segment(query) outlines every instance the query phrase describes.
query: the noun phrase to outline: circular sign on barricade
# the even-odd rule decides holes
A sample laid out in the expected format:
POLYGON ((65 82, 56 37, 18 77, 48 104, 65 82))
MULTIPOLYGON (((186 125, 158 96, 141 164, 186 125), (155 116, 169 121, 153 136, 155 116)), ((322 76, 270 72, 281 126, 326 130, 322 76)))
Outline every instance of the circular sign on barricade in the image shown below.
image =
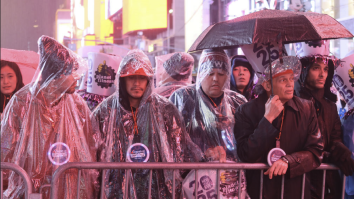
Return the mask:
POLYGON ((275 162, 281 158, 281 157, 286 155, 285 151, 280 148, 274 148, 270 150, 267 157, 267 161, 270 167, 271 166, 272 166, 274 162, 275 162))
POLYGON ((62 142, 57 142, 50 146, 47 154, 50 161, 55 165, 62 165, 68 162, 70 158, 71 152, 69 146, 62 142))
MULTIPOLYGON (((193 170, 188 174, 184 180, 182 185, 183 187, 184 197, 188 199, 195 199, 195 186, 197 186, 197 198, 217 198, 217 170, 209 170, 198 170, 198 183, 195 182, 195 170, 193 170)), ((248 199, 249 197, 246 188, 246 182, 245 173, 235 169, 223 170, 225 169, 220 169, 220 188, 219 193, 220 199, 238 199, 239 188, 239 184, 241 181, 241 199, 248 199)), ((229 163, 234 163, 236 162, 230 161, 226 161, 229 163)))
POLYGON ((140 143, 136 143, 134 144, 133 144, 128 148, 126 156, 128 162, 147 162, 149 159, 150 154, 149 150, 144 144, 140 143))

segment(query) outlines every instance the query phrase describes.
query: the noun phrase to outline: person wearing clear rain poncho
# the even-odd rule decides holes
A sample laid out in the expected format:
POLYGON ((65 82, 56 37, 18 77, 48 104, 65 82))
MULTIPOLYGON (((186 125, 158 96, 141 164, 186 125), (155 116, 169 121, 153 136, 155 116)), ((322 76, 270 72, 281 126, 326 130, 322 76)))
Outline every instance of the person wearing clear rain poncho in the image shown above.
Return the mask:
MULTIPOLYGON (((147 147, 148 151, 143 157, 147 158, 143 161, 152 162, 173 162, 194 161, 202 158, 202 153, 198 151, 186 133, 182 118, 174 105, 169 101, 163 97, 153 92, 153 72, 151 64, 147 56, 140 50, 131 50, 123 59, 118 69, 116 86, 117 90, 97 107, 92 114, 93 126, 96 132, 96 142, 98 149, 98 161, 105 162, 128 162, 137 157, 133 153, 129 148, 136 144, 147 147)), ((107 198, 123 198, 124 194, 128 194, 127 198, 146 198, 148 193, 146 189, 149 185, 149 169, 139 169, 137 170, 131 170, 129 177, 126 170, 109 170, 102 176, 104 181, 104 191, 107 198), (128 192, 124 191, 128 179, 128 192)), ((151 193, 151 198, 171 198, 172 194, 173 172, 168 170, 154 170, 152 178, 151 193)), ((180 172, 176 172, 176 194, 179 195, 181 188, 181 180, 180 172)))
POLYGON ((192 82, 192 72, 194 64, 194 58, 190 54, 183 52, 176 52, 178 53, 173 53, 156 57, 156 87, 155 92, 160 95, 164 97, 169 98, 172 93, 176 90, 180 88, 185 86, 189 86, 192 82))
MULTIPOLYGON (((66 152, 67 162, 90 162, 94 161, 95 153, 94 143, 90 119, 90 112, 84 100, 78 95, 74 93, 75 89, 76 81, 87 68, 86 63, 78 56, 52 38, 45 36, 41 36, 38 41, 40 60, 39 66, 31 83, 27 85, 20 90, 12 97, 5 110, 1 124, 1 161, 15 163, 24 169, 31 178, 35 188, 35 192, 39 192, 40 185, 51 183, 51 177, 58 166, 61 162, 55 157, 52 162, 47 155, 47 153, 52 145, 59 142, 66 144, 72 153, 66 152)), ((76 198, 77 182, 77 172, 68 171, 61 178, 59 183, 61 192, 58 198, 65 198, 67 199, 76 198)), ((8 189, 4 192, 5 198, 21 198, 24 194, 24 184, 20 178, 12 172, 9 172, 8 189)), ((95 174, 88 171, 83 171, 82 174, 80 189, 80 198, 91 198, 93 189, 91 178, 95 174)), ((49 198, 49 189, 43 191, 43 198, 49 198)))
POLYGON ((200 59, 196 84, 178 89, 171 95, 170 99, 182 114, 188 132, 192 140, 205 154, 205 159, 223 162, 227 161, 240 162, 236 152, 236 143, 233 132, 234 122, 234 113, 239 106, 247 101, 244 96, 233 91, 229 90, 231 69, 229 59, 223 50, 204 50, 201 55, 200 59))

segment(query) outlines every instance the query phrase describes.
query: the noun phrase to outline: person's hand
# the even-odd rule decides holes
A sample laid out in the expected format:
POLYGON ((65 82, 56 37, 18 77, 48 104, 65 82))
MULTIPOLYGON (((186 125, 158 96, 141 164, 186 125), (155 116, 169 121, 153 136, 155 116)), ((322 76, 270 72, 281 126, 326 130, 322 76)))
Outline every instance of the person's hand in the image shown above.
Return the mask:
POLYGON ((276 95, 272 98, 269 98, 266 104, 265 105, 265 112, 264 117, 271 123, 272 123, 274 119, 278 117, 281 112, 284 108, 284 107, 281 101, 280 100, 278 95, 276 95))
POLYGON ((269 179, 272 179, 273 175, 275 176, 279 175, 283 175, 286 174, 288 167, 288 163, 287 163, 281 159, 280 159, 275 162, 274 163, 264 174, 265 175, 269 175, 269 179))
POLYGON ((354 159, 353 159, 349 156, 348 158, 343 161, 336 162, 336 164, 339 168, 344 174, 346 176, 351 176, 354 172, 354 159))
POLYGON ((226 162, 226 153, 223 147, 222 146, 218 146, 214 148, 210 148, 205 152, 205 156, 208 158, 211 158, 213 160, 219 160, 221 163, 226 162))

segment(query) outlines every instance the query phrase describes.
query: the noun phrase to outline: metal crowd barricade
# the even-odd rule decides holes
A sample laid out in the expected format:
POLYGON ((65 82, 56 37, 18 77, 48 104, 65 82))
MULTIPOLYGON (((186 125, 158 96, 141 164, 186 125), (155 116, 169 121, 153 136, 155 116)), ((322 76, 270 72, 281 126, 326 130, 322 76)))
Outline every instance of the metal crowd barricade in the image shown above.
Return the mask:
POLYGON ((32 182, 29 175, 28 175, 24 169, 17 165, 12 163, 2 162, 1 163, 1 182, 0 186, 1 186, 0 190, 1 190, 0 194, 0 198, 3 199, 3 174, 2 170, 7 169, 7 170, 11 170, 20 175, 24 182, 25 186, 25 199, 31 199, 40 198, 40 195, 38 194, 33 194, 32 191, 32 186, 33 188, 32 182))
MULTIPOLYGON (((244 170, 261 170, 262 174, 266 168, 267 169, 270 167, 268 165, 260 163, 216 163, 163 163, 159 162, 155 163, 112 163, 93 162, 89 163, 68 163, 59 167, 55 172, 52 179, 51 188, 51 199, 57 199, 58 193, 58 188, 59 178, 66 170, 74 168, 78 169, 78 183, 80 182, 82 169, 103 169, 102 171, 103 175, 106 169, 150 169, 150 174, 148 198, 151 199, 151 192, 152 170, 161 169, 173 170, 173 191, 172 195, 173 199, 175 198, 175 170, 184 169, 193 169, 197 170, 204 169, 212 169, 217 170, 217 197, 219 199, 220 195, 219 194, 220 189, 219 185, 220 177, 220 169, 236 169, 240 170, 240 174, 244 170)), ((328 164, 323 164, 316 170, 324 170, 323 176, 322 199, 324 198, 325 184, 326 170, 338 170, 338 168, 332 165, 328 164)), ((262 199, 263 185, 263 175, 261 175, 260 182, 260 199, 262 199)), ((302 199, 304 198, 305 180, 305 174, 303 174, 302 183, 302 199)), ((101 187, 101 194, 99 198, 104 199, 104 186, 102 186, 104 178, 102 176, 101 187)), ((284 191, 284 175, 282 176, 281 193, 281 198, 283 199, 284 191)), ((345 185, 345 181, 346 179, 344 175, 343 179, 342 198, 344 199, 345 185)), ((197 181, 198 177, 197 172, 195 172, 195 180, 197 181)), ((238 183, 238 189, 241 190, 241 183, 238 183)), ((197 193, 197 186, 195 186, 195 193, 197 193)), ((128 183, 127 183, 125 189, 128 190, 128 183)), ((240 199, 241 191, 238 192, 240 199)), ((127 194, 125 194, 124 198, 127 198, 127 194)), ((195 194, 195 198, 197 198, 197 194, 195 194)), ((79 194, 76 195, 79 197, 79 194)))

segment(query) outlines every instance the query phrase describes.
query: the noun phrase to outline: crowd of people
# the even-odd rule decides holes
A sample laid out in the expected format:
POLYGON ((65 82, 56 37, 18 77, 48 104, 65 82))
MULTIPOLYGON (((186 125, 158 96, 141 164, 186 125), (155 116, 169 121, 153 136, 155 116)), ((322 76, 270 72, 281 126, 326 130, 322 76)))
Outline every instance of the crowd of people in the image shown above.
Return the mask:
MULTIPOLYGON (((285 176, 284 187, 284 198, 300 198, 303 190, 305 199, 322 198, 323 172, 315 169, 323 163, 335 164, 340 170, 327 171, 325 183, 325 198, 340 198, 342 192, 341 173, 354 181, 354 165, 353 152, 346 146, 354 144, 343 138, 353 132, 354 116, 352 108, 340 121, 336 105, 337 97, 331 91, 332 81, 338 60, 326 55, 286 56, 273 62, 255 81, 256 74, 246 56, 238 55, 229 58, 222 49, 205 49, 199 59, 196 82, 192 85, 193 58, 189 53, 180 52, 156 57, 155 73, 147 55, 140 50, 132 50, 121 60, 115 80, 115 92, 90 110, 85 99, 74 90, 77 82, 87 69, 87 62, 69 49, 47 35, 38 39, 40 62, 32 82, 24 86, 19 66, 14 62, 1 59, 1 162, 15 163, 24 169, 32 179, 35 192, 39 192, 41 185, 51 183, 51 177, 59 165, 48 157, 54 144, 63 143, 69 149, 67 162, 131 162, 138 157, 132 147, 137 147, 146 159, 137 161, 181 163, 185 162, 269 163, 271 168, 262 173, 258 170, 247 170, 244 175, 238 174, 237 181, 242 184, 243 198, 260 198, 261 174, 263 178, 263 198, 281 198, 282 176, 285 176), (274 149, 280 149, 284 153, 270 163, 268 155, 274 149), (304 172, 306 176, 305 190, 301 189, 304 172)), ((97 198, 102 187, 106 198, 146 198, 151 170, 142 168, 129 170, 112 169, 104 173, 96 170, 84 170, 78 188, 76 171, 69 170, 60 179, 60 198, 92 198, 97 198)), ((182 184, 191 171, 182 169, 175 173, 176 184, 173 188, 173 171, 161 169, 152 171, 151 198, 172 198, 172 188, 176 189, 176 198, 186 197, 182 184)), ((4 197, 13 199, 24 197, 24 184, 17 175, 5 170, 4 197)), ((50 198, 49 190, 44 190, 42 198, 50 198)), ((347 198, 354 197, 347 192, 347 198)))

